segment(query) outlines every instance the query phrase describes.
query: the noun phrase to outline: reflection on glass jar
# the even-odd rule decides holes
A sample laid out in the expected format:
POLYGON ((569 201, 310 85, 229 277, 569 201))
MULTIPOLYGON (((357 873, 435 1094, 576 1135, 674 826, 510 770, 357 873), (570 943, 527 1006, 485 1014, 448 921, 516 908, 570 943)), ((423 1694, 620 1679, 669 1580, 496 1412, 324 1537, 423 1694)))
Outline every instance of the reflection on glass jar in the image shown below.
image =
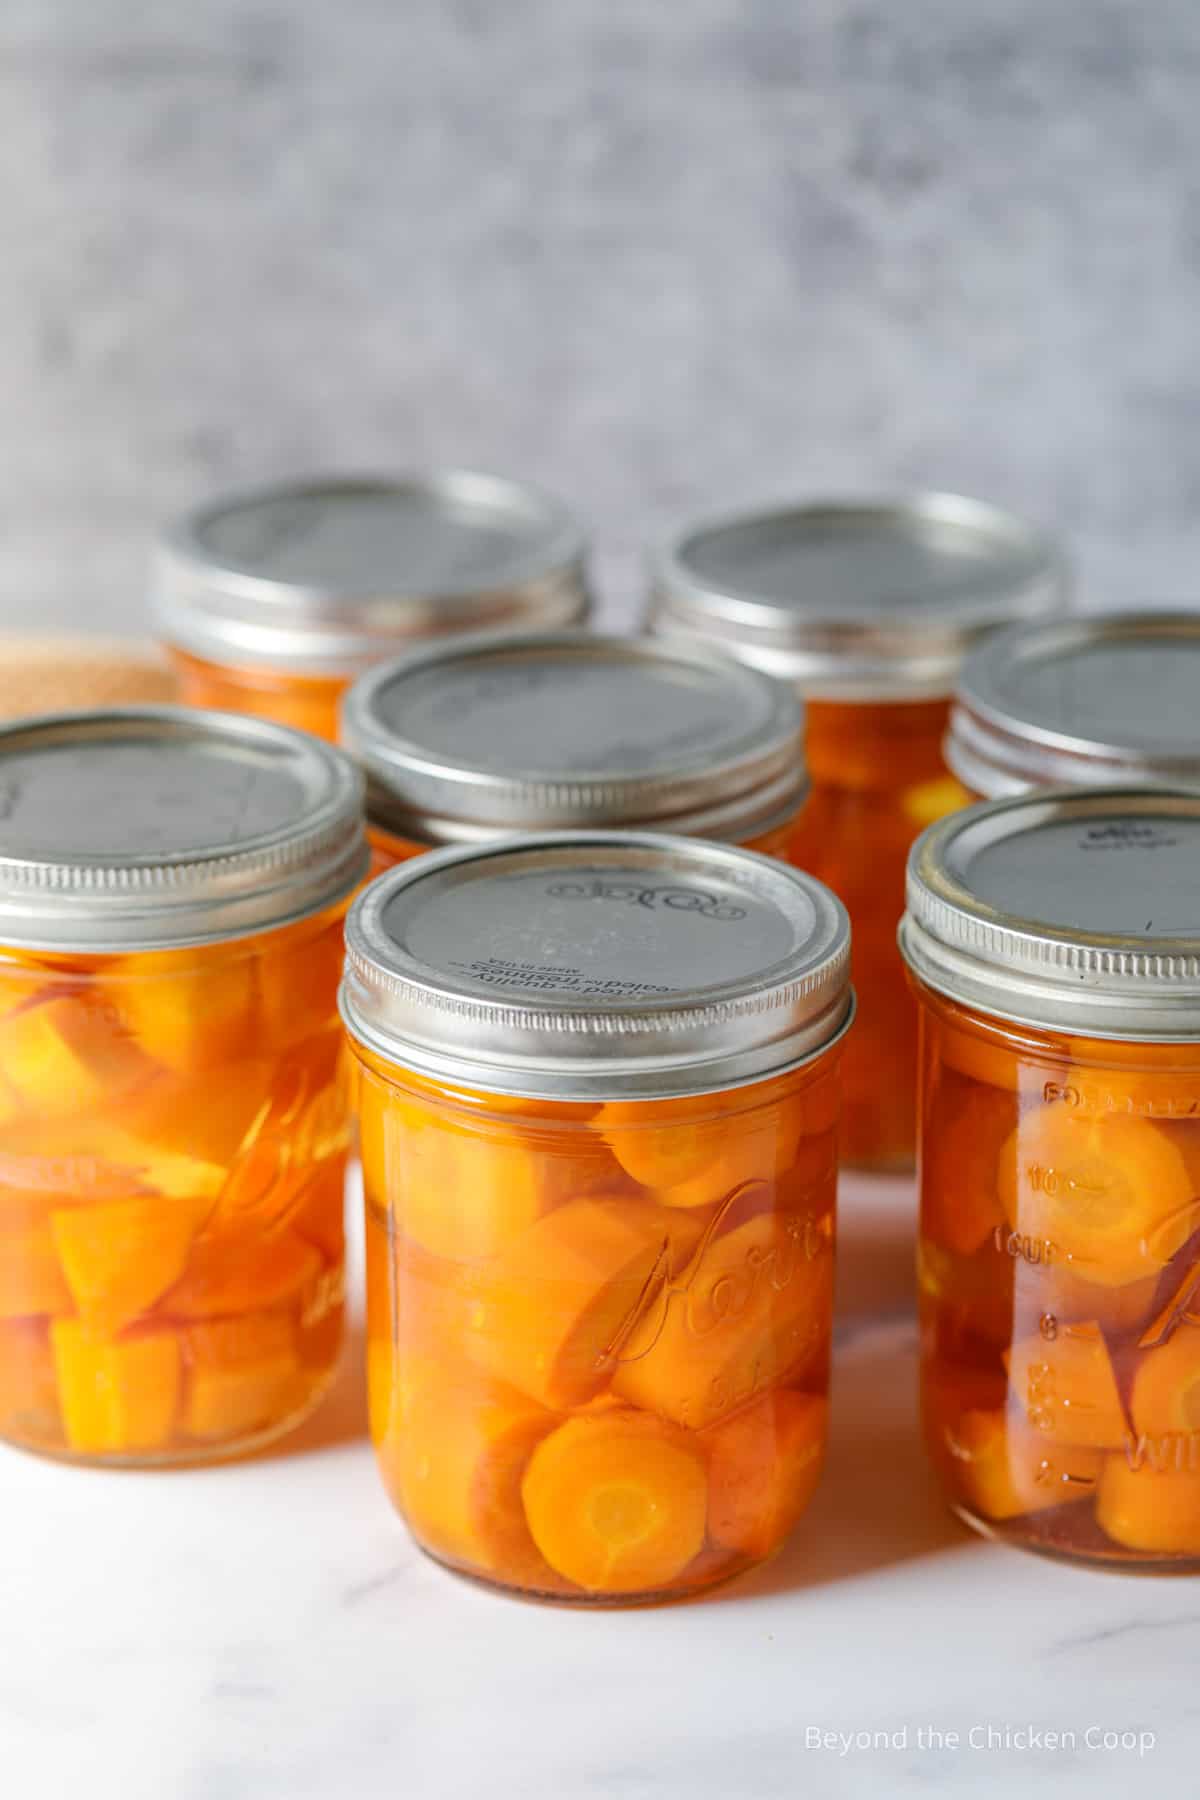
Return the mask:
POLYGON ((1200 1566, 1200 933, 1184 946, 1171 919, 1200 866, 1200 807, 1165 790, 1076 796, 1053 789, 1042 812, 1029 800, 977 808, 916 846, 905 941, 922 1010, 921 1289, 924 1413, 930 1452, 956 1510, 980 1529, 1031 1548, 1117 1565, 1200 1566))
POLYGON ((368 889, 351 914, 344 1009, 357 1056, 367 1224, 369 1387, 372 1436, 388 1491, 421 1547, 463 1572, 532 1594, 593 1603, 678 1596, 725 1578, 776 1550, 807 1507, 823 1459, 831 1320, 839 1047, 849 1008, 844 914, 821 889, 767 863, 666 837, 591 835, 430 858, 368 889), (807 999, 793 1011, 780 965, 750 1007, 761 943, 776 943, 807 999))
POLYGON ((343 910, 365 864, 360 787, 342 759, 272 727, 210 727, 188 713, 162 711, 62 718, 0 732, 0 777, 12 797, 0 874, 6 922, 0 969, 0 1435, 23 1447, 81 1460, 134 1464, 204 1461, 276 1435, 305 1414, 328 1385, 340 1346, 343 1278, 342 1190, 348 1131, 342 1044, 336 1016, 343 910))

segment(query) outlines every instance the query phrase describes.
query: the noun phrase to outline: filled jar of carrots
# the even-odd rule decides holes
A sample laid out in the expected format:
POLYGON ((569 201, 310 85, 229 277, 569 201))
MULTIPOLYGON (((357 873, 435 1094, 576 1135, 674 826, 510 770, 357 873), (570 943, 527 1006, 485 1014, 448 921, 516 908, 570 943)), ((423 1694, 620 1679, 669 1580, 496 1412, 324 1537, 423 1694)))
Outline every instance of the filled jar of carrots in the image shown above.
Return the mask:
POLYGON ((308 1412, 329 1384, 339 1354, 343 1292, 343 1181, 348 1125, 336 1000, 344 909, 366 866, 360 777, 337 751, 274 725, 167 708, 59 715, 0 730, 0 853, 0 1437, 23 1448, 81 1462, 132 1465, 188 1463, 226 1456, 280 1434, 308 1412))
POLYGON ((579 623, 588 612, 583 535, 562 503, 523 483, 460 469, 393 478, 319 477, 226 496, 184 515, 164 533, 157 558, 153 599, 159 630, 176 666, 182 699, 191 705, 257 714, 334 740, 340 694, 361 671, 413 644, 450 633, 491 628, 546 628, 579 623))
POLYGON ((845 910, 821 885, 761 856, 669 836, 579 832, 431 853, 364 889, 349 916, 342 1008, 357 1058, 366 1209, 370 1423, 384 1484, 420 1547, 453 1569, 528 1595, 595 1604, 668 1599, 696 1592, 772 1554, 800 1518, 816 1485, 824 1450, 832 1294, 839 1050, 852 1010, 845 910))
POLYGON ((654 633, 704 639, 795 685, 805 699, 811 795, 789 847, 792 860, 830 885, 845 901, 853 921, 858 1020, 844 1060, 843 1161, 880 1171, 910 1167, 914 1154, 916 1015, 895 944, 908 850, 919 830, 968 798, 943 761, 942 747, 955 677, 965 650, 980 634, 1002 623, 1058 610, 1065 604, 1066 583, 1061 554, 1040 532, 987 504, 951 495, 925 494, 894 501, 834 501, 698 523, 677 536, 656 559, 648 622, 654 633))
POLYGON ((379 855, 397 861, 431 846, 482 843, 507 833, 592 827, 659 830, 723 840, 786 859, 807 794, 802 709, 790 688, 709 648, 569 630, 555 633, 481 634, 431 646, 374 669, 353 685, 341 704, 341 740, 366 770, 370 827, 379 855))
POLYGON ((922 1010, 920 1264, 924 1417, 930 1453, 956 1512, 982 1532, 1028 1548, 1094 1563, 1188 1571, 1200 1570, 1200 922, 1200 799, 1193 790, 1105 788, 1085 793, 1058 788, 974 807, 930 829, 914 847, 902 941, 922 1010))
POLYGON ((1200 691, 1200 612, 1143 610, 1051 619, 998 632, 970 653, 961 670, 945 743, 946 762, 973 798, 998 798, 1056 784, 1091 787, 1115 783, 1200 782, 1200 734, 1197 730, 1197 695, 1200 691))

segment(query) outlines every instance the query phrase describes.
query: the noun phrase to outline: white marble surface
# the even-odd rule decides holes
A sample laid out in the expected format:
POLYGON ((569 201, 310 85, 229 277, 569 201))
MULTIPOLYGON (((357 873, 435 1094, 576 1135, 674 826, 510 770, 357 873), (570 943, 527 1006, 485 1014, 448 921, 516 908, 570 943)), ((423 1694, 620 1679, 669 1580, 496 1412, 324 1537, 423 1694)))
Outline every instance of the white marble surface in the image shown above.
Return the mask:
POLYGON ((915 1337, 910 1315, 911 1195, 905 1186, 845 1183, 839 1343, 829 1469, 808 1518, 777 1562, 696 1604, 641 1612, 582 1613, 509 1601, 447 1575, 413 1550, 375 1480, 354 1368, 322 1411, 286 1448, 244 1464, 171 1475, 93 1474, 0 1452, 3 1564, 0 1582, 0 1794, 22 1800, 366 1800, 592 1800, 799 1800, 800 1796, 993 1795, 1194 1793, 1200 1744, 1200 1591, 1195 1582, 1082 1573, 974 1540, 945 1514, 924 1468, 915 1432, 915 1337), (1088 1732, 1143 1733, 1135 1748, 1090 1746, 1088 1732), (861 1748, 857 1733, 888 1734, 889 1742, 861 1748), (849 1735, 849 1746, 812 1739, 812 1732, 849 1735), (1074 1748, 1047 1736, 1075 1733, 1074 1748))

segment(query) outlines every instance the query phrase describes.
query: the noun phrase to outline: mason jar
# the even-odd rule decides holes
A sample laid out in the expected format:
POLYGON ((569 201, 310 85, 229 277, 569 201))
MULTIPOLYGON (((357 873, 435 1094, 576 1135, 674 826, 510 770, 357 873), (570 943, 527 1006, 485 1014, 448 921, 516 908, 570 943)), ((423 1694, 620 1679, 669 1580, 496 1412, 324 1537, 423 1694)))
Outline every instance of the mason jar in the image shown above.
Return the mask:
POLYGON ((308 1413, 330 1382, 339 1352, 343 1291, 343 1179, 348 1127, 336 1002, 344 908, 366 865, 360 776, 335 749, 263 721, 164 708, 57 715, 3 728, 0 741, 0 1437, 23 1448, 81 1462, 132 1465, 190 1463, 226 1456, 278 1436, 308 1413))
POLYGON ((159 629, 175 663, 185 703, 262 715, 332 740, 336 737, 338 697, 358 673, 408 646, 463 630, 541 628, 579 623, 588 614, 583 535, 563 504, 527 485, 491 475, 446 470, 398 478, 317 477, 227 496, 184 515, 167 531, 160 545, 154 581, 154 607, 159 629))
POLYGON ((569 631, 556 633, 484 634, 431 646, 367 673, 343 697, 340 736, 367 772, 369 821, 377 851, 395 861, 432 846, 479 844, 507 833, 593 827, 661 830, 731 842, 787 859, 807 795, 802 710, 790 688, 707 647, 569 631))
POLYGON ((715 642, 751 664, 795 684, 806 700, 808 765, 813 789, 790 855, 835 889, 847 904, 853 924, 858 1021, 844 1060, 843 1158, 852 1165, 877 1171, 910 1167, 914 1150, 916 1017, 895 945, 908 849, 919 830, 966 798, 941 757, 951 692, 964 650, 982 632, 1005 622, 1062 610, 1067 584, 1061 553, 1043 534, 993 507, 956 496, 924 494, 898 500, 824 502, 695 524, 669 543, 655 560, 648 623, 652 632, 715 642))
POLYGON ((919 1262, 924 1416, 929 1448, 955 1510, 976 1529, 1012 1544, 1088 1563, 1189 1572, 1200 1569, 1200 836, 1200 791, 1108 786, 1085 791, 1056 788, 972 807, 930 828, 913 848, 901 941, 921 1007, 921 1213, 919 1262))
POLYGON ((342 1009, 357 1059, 366 1204, 370 1432, 386 1487, 419 1546, 449 1567, 524 1594, 598 1605, 694 1594, 772 1554, 796 1524, 815 1488, 824 1449, 832 1295, 839 1051, 852 1012, 845 909, 820 883, 753 853, 671 836, 590 832, 513 839, 416 858, 368 886, 350 911, 342 1009))
POLYGON ((1200 692, 1200 612, 1131 611, 1046 620, 998 633, 969 654, 961 671, 945 743, 946 762, 974 798, 996 798, 1050 785, 1103 786, 1113 783, 1200 782, 1200 733, 1197 729, 1197 696, 1200 692))

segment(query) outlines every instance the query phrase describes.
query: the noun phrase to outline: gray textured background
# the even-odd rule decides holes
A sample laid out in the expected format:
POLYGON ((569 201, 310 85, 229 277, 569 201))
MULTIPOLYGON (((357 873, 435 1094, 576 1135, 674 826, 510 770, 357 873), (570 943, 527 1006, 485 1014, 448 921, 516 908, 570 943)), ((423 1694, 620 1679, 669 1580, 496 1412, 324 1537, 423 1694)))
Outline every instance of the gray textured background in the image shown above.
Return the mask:
POLYGON ((632 606, 643 540, 696 509, 796 491, 911 482, 952 485, 1012 504, 1060 527, 1076 544, 1089 599, 1200 598, 1200 445, 1196 335, 1200 289, 1200 6, 1193 0, 320 0, 0 0, 0 623, 87 618, 114 630, 138 626, 147 536, 163 513, 227 483, 338 462, 360 467, 458 460, 531 475, 561 490, 591 523, 609 613, 632 606))

